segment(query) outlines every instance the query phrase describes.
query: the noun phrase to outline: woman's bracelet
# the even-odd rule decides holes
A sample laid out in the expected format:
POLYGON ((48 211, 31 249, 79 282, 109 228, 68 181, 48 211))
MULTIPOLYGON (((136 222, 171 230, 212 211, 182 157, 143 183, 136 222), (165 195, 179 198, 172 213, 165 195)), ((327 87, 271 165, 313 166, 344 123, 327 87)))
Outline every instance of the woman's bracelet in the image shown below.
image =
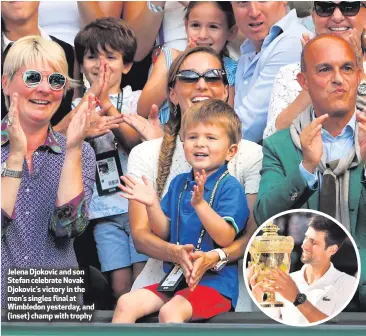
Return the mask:
POLYGON ((159 13, 164 12, 164 8, 163 6, 159 6, 155 5, 150 1, 147 1, 147 6, 150 11, 155 13, 159 13))

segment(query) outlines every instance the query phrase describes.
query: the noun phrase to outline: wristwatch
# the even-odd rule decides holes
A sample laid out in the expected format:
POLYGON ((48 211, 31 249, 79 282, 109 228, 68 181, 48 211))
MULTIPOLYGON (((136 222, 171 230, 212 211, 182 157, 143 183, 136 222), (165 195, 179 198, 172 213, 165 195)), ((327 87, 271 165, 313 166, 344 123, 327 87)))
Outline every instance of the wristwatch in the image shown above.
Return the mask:
POLYGON ((304 303, 307 299, 307 296, 305 294, 301 293, 298 293, 296 297, 294 303, 293 301, 294 306, 297 306, 304 303))
POLYGON ((366 96, 366 80, 362 80, 360 83, 359 87, 358 88, 358 95, 362 96, 366 96))
POLYGON ((18 178, 22 178, 23 171, 18 171, 7 169, 6 161, 2 163, 1 168, 1 176, 3 177, 7 176, 8 177, 18 178))
POLYGON ((219 261, 211 270, 215 272, 221 271, 225 266, 228 263, 229 259, 229 255, 222 249, 215 249, 212 251, 216 251, 218 254, 220 259, 219 261))

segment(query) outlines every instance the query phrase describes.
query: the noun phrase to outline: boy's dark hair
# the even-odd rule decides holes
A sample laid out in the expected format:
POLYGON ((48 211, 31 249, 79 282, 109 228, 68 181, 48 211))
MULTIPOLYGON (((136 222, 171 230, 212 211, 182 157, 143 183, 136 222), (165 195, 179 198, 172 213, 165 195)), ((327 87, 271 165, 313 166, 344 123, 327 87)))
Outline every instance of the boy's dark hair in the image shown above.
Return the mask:
POLYGON ((325 233, 325 247, 327 248, 333 245, 337 245, 339 250, 347 236, 345 231, 337 224, 331 220, 323 216, 319 215, 314 215, 311 219, 308 226, 316 231, 320 231, 325 233))
POLYGON ((93 54, 97 54, 99 45, 106 53, 107 49, 107 46, 116 51, 120 52, 122 55, 124 64, 129 64, 133 62, 137 47, 137 41, 134 33, 127 23, 120 18, 107 17, 94 20, 94 21, 84 27, 76 36, 74 41, 76 57, 80 65, 83 64, 83 56, 89 51, 93 54))
POLYGON ((242 137, 241 128, 241 121, 231 106, 222 100, 216 99, 210 99, 195 104, 184 113, 182 123, 183 139, 185 139, 187 129, 191 126, 199 123, 216 125, 225 129, 230 141, 230 145, 239 143, 242 137))

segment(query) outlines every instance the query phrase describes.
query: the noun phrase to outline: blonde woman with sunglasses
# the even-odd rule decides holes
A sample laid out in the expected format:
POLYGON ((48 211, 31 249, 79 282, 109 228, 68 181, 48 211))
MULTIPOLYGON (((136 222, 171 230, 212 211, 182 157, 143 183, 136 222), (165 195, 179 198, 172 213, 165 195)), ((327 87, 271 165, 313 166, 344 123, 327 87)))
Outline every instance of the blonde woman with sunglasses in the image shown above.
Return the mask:
POLYGON ((6 277, 10 269, 21 268, 53 268, 62 269, 78 267, 73 246, 73 237, 83 232, 87 225, 87 209, 92 193, 96 164, 93 149, 83 141, 91 127, 96 101, 92 95, 79 108, 69 125, 66 137, 53 131, 50 125, 50 120, 58 108, 66 92, 73 84, 72 80, 68 77, 67 64, 63 50, 57 43, 35 36, 29 36, 20 39, 11 47, 5 61, 2 85, 9 112, 1 124, 1 185, 2 235, 1 258, 2 284, 2 308, 6 303, 6 277))

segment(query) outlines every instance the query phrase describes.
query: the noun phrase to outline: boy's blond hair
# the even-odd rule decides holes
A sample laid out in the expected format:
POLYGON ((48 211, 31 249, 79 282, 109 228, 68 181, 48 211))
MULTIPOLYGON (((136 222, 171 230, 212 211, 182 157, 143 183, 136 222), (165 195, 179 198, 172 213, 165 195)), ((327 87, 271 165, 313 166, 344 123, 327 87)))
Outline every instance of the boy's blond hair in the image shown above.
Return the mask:
POLYGON ((226 132, 230 141, 230 145, 240 143, 242 135, 241 128, 241 121, 231 106, 222 100, 216 99, 210 99, 195 104, 185 112, 182 122, 182 127, 183 139, 185 139, 186 132, 191 126, 199 123, 217 125, 215 126, 222 127, 226 132))

